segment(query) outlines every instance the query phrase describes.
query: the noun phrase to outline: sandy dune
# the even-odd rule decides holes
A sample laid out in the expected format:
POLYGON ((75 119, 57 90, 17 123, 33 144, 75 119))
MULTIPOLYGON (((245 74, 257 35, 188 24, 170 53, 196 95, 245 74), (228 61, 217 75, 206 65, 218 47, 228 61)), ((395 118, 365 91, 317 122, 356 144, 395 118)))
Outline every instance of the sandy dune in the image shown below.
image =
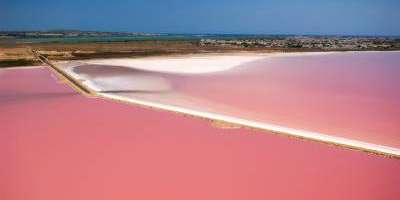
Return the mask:
POLYGON ((178 56, 153 57, 139 58, 106 59, 98 59, 85 61, 87 64, 104 65, 121 66, 144 70, 147 71, 152 71, 168 73, 187 74, 192 74, 207 73, 223 71, 231 69, 237 66, 247 62, 252 62, 267 56, 264 54, 239 54, 235 55, 233 54, 229 55, 223 54, 216 54, 212 55, 200 55, 178 56))

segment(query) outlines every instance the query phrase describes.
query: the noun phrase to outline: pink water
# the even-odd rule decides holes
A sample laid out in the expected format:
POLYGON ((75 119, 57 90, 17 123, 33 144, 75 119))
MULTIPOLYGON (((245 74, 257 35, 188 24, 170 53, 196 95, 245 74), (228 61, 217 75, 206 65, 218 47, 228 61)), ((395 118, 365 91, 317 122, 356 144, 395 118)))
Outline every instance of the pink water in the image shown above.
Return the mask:
POLYGON ((216 199, 220 200, 249 199, 378 199, 397 200, 400 195, 400 161, 318 143, 294 139, 246 129, 215 129, 205 120, 93 98, 88 98, 77 94, 66 85, 58 83, 47 69, 32 69, 0 70, 0 200, 47 200, 114 199, 119 200, 130 199, 174 199, 178 200, 197 199, 216 199))
MULTIPOLYGON (((75 68, 75 72, 84 74, 96 80, 100 84, 107 79, 124 76, 119 80, 125 85, 136 85, 136 91, 118 91, 115 95, 144 100, 198 110, 228 115, 251 120, 311 131, 382 145, 400 148, 400 52, 360 52, 356 53, 338 53, 322 55, 271 57, 242 65, 227 71, 208 74, 183 75, 149 72, 114 66, 83 65, 75 68), (154 91, 154 85, 164 84, 168 83, 169 90, 154 91), (142 85, 147 84, 152 86, 151 90, 142 85), (148 78, 146 82, 142 81, 143 77, 148 78)), ((119 84, 115 84, 114 90, 118 90, 119 84)), ((108 85, 103 88, 107 90, 108 85)))

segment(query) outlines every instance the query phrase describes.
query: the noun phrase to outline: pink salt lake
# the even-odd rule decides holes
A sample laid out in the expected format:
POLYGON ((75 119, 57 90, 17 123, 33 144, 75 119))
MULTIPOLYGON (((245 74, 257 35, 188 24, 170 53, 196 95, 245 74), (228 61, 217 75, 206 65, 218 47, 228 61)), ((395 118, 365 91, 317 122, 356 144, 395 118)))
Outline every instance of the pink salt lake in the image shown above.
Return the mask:
POLYGON ((92 65, 84 64, 73 68, 73 72, 79 75, 84 75, 92 84, 104 91, 121 97, 141 100, 230 116, 302 130, 312 131, 338 137, 396 148, 400 148, 400 52, 348 52, 346 53, 320 54, 310 54, 291 56, 273 56, 246 63, 225 71, 201 74, 179 74, 149 71, 127 67, 104 65, 92 65))
POLYGON ((116 199, 120 200, 143 199, 174 199, 178 200, 197 199, 239 200, 246 199, 262 200, 268 199, 350 199, 371 200, 378 199, 397 200, 400 195, 400 164, 398 160, 304 140, 299 140, 247 129, 220 129, 212 127, 208 121, 136 106, 124 104, 97 98, 89 98, 76 93, 66 85, 58 82, 46 68, 0 70, 0 199, 9 200, 25 200, 116 199))

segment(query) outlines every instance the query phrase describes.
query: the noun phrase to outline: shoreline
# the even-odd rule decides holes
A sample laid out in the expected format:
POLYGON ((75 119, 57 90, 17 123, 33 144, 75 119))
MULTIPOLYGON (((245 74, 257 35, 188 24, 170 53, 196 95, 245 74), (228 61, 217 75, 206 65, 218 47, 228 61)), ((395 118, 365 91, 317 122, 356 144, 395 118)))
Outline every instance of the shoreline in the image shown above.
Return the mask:
POLYGON ((232 124, 247 128, 273 132, 274 133, 292 137, 336 145, 347 148, 364 151, 366 152, 400 159, 400 149, 392 147, 384 146, 341 137, 327 135, 322 133, 303 130, 271 124, 250 120, 219 114, 188 109, 181 107, 174 106, 147 101, 143 101, 139 99, 127 98, 116 95, 98 92, 94 95, 101 98, 142 106, 152 109, 167 111, 190 116, 197 117, 209 120, 232 124))
POLYGON ((133 42, 82 43, 73 44, 65 43, 40 43, 30 44, 4 45, 0 45, 0 68, 4 67, 8 67, 32 65, 40 65, 30 51, 35 50, 53 61, 88 60, 96 59, 127 58, 136 58, 174 56, 182 56, 196 54, 229 54, 246 53, 250 54, 269 53, 315 53, 346 52, 393 51, 400 51, 397 49, 361 49, 357 50, 347 49, 326 49, 304 48, 272 48, 250 47, 214 46, 202 46, 192 41, 137 41, 133 42))
MULTIPOLYGON (((188 108, 160 103, 153 102, 130 97, 129 98, 120 96, 114 94, 102 93, 100 88, 96 86, 96 84, 89 80, 84 76, 77 74, 73 71, 73 67, 62 67, 72 76, 78 80, 82 80, 82 83, 88 87, 96 91, 93 96, 136 105, 143 106, 150 108, 178 113, 210 120, 224 122, 237 125, 244 127, 269 131, 287 136, 289 136, 336 145, 344 147, 368 152, 376 154, 380 154, 391 157, 400 158, 400 149, 394 147, 379 145, 358 140, 335 136, 333 136, 319 132, 310 131, 298 129, 252 120, 245 119, 238 117, 204 111, 196 110, 188 108)), ((312 55, 324 55, 333 53, 335 52, 321 52, 311 53, 286 53, 264 54, 266 59, 270 56, 304 56, 305 54, 312 55)), ((152 59, 164 59, 166 57, 153 57, 152 59)), ((207 54, 206 58, 212 59, 211 55, 207 54)), ((242 56, 250 56, 246 53, 241 53, 242 56)), ((359 53, 357 50, 352 52, 345 52, 348 53, 359 53)))
MULTIPOLYGON (((387 156, 400 159, 400 149, 381 145, 378 145, 366 142, 334 136, 327 135, 322 133, 303 130, 282 126, 244 119, 231 116, 217 114, 215 113, 205 112, 169 105, 145 101, 139 99, 122 97, 117 95, 98 92, 102 90, 89 81, 82 81, 83 84, 95 91, 94 97, 102 98, 108 100, 125 103, 137 106, 142 106, 150 109, 159 110, 197 117, 203 119, 236 125, 240 127, 243 127, 265 131, 270 131, 274 133, 290 137, 292 137, 336 145, 347 148, 364 151, 368 153, 373 153, 379 155, 387 156)), ((66 71, 76 79, 80 79, 83 77, 66 71)))

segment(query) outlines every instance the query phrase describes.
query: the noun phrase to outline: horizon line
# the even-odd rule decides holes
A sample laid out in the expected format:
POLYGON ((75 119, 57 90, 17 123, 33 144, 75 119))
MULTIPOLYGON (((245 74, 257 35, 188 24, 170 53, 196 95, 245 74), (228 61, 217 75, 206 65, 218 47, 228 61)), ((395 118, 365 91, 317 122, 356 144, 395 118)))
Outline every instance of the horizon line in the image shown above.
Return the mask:
POLYGON ((276 35, 289 36, 353 36, 376 37, 400 37, 400 34, 360 34, 338 33, 240 33, 230 32, 232 33, 224 32, 152 32, 130 31, 110 31, 94 30, 72 29, 37 29, 25 30, 22 29, 18 30, 0 30, 0 33, 15 32, 66 32, 71 31, 84 32, 88 32, 111 33, 123 33, 130 34, 128 33, 143 34, 148 34, 171 35, 255 35, 253 36, 261 35, 259 36, 265 35, 272 36, 276 35))

